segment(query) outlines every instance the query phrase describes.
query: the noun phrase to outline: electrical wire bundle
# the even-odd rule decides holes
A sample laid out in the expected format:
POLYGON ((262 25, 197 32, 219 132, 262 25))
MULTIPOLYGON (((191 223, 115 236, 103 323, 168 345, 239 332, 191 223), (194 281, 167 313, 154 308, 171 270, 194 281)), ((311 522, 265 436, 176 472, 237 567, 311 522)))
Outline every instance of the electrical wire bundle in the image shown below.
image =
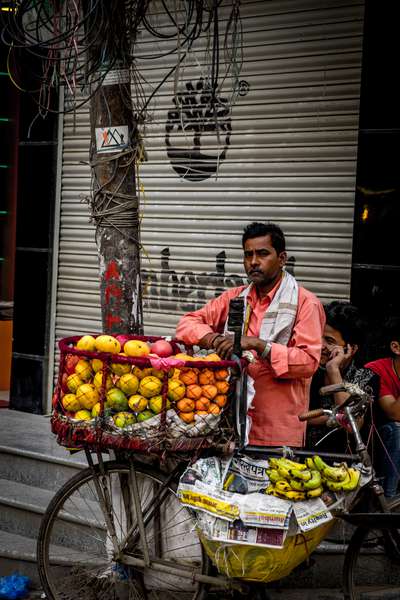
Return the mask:
POLYGON ((49 111, 57 112, 51 102, 52 92, 61 85, 65 86, 69 97, 68 110, 74 110, 89 100, 101 84, 108 72, 120 65, 129 65, 130 57, 129 38, 122 35, 114 26, 117 21, 115 16, 121 8, 121 4, 126 4, 129 11, 129 37, 133 37, 146 9, 148 0, 122 3, 118 0, 13 0, 9 5, 9 10, 3 14, 2 42, 9 47, 8 68, 11 79, 20 90, 31 92, 39 106, 39 110, 43 115, 49 111), (29 65, 29 73, 21 67, 29 65))
POLYGON ((241 67, 242 37, 239 0, 224 3, 219 0, 10 0, 8 12, 3 13, 2 42, 9 47, 8 66, 10 77, 20 90, 31 92, 38 104, 40 114, 44 115, 49 111, 58 112, 52 104, 52 92, 62 85, 67 89, 68 102, 65 112, 77 109, 94 95, 109 71, 121 67, 130 69, 134 93, 134 111, 140 120, 146 120, 146 110, 151 100, 164 83, 173 75, 176 97, 182 66, 191 54, 196 40, 203 39, 205 46, 203 62, 205 74, 203 78, 211 92, 211 106, 216 105, 223 83, 229 75, 233 79, 231 103, 235 100, 238 89, 238 79, 241 67), (168 43, 170 47, 164 51, 142 55, 140 59, 155 61, 173 55, 177 60, 147 98, 144 92, 144 80, 136 65, 137 36, 144 29, 158 44, 168 43), (126 36, 116 27, 118 14, 122 9, 125 14, 126 36), (230 10, 225 29, 221 32, 221 9, 230 10), (224 51, 224 73, 220 60, 220 45, 224 51), (29 63, 29 84, 27 85, 27 73, 20 68, 29 63))

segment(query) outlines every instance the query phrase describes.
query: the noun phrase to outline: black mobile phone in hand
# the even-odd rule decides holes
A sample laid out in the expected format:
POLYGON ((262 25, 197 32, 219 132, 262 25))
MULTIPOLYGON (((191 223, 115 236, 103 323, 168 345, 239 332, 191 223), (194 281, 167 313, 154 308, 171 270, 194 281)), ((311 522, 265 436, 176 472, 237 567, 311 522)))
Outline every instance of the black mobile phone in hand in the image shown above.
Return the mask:
POLYGON ((244 308, 244 298, 240 297, 231 300, 229 305, 228 324, 228 330, 234 333, 234 343, 233 352, 237 357, 241 357, 241 339, 243 326, 244 308))

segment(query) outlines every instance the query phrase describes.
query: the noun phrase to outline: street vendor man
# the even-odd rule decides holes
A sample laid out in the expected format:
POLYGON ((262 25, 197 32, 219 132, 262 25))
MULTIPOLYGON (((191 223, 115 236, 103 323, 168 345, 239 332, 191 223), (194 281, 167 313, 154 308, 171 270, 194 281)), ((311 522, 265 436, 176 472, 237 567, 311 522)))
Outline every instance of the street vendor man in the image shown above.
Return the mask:
POLYGON ((251 352, 252 360, 248 367, 248 396, 247 400, 249 429, 248 445, 303 447, 305 438, 305 424, 299 421, 298 415, 308 410, 310 381, 319 364, 325 318, 322 304, 314 294, 299 285, 294 277, 284 269, 287 258, 284 235, 280 227, 275 224, 254 222, 246 226, 242 238, 244 257, 244 267, 250 284, 229 289, 197 311, 188 313, 181 318, 176 329, 177 338, 188 344, 198 345, 202 348, 215 350, 222 359, 230 358, 233 350, 233 335, 228 332, 227 324, 230 300, 239 296, 244 298, 245 313, 241 343, 242 350, 251 352))

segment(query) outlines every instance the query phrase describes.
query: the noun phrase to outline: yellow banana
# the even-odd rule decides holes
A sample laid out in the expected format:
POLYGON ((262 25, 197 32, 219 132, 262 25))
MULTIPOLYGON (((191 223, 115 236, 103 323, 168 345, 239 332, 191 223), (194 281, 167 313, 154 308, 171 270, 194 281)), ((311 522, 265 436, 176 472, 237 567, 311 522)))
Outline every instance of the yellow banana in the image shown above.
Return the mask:
POLYGON ((282 467, 287 469, 296 468, 300 470, 302 470, 306 469, 306 465, 302 463, 299 463, 283 457, 279 458, 276 458, 273 457, 269 458, 269 463, 270 467, 277 469, 281 466, 282 467))
POLYGON ((289 483, 287 481, 283 480, 280 480, 275 483, 275 489, 281 492, 286 492, 291 491, 291 487, 289 483))
POLYGON ((275 489, 273 485, 271 484, 265 489, 265 493, 268 494, 273 494, 273 493, 275 489))
POLYGON ((282 478, 289 480, 291 477, 291 475, 290 470, 283 466, 278 466, 277 470, 281 477, 282 478))
POLYGON ((302 471, 295 469, 291 469, 290 472, 291 477, 299 479, 304 481, 308 481, 312 478, 311 472, 307 469, 302 471))
POLYGON ((283 458, 279 459, 279 460, 281 464, 290 469, 292 468, 300 470, 304 470, 307 468, 305 464, 290 460, 291 459, 283 458))
POLYGON ((306 494, 307 498, 315 498, 321 496, 321 495, 323 492, 323 488, 324 487, 320 486, 314 489, 308 490, 307 490, 306 494))
POLYGON ((356 489, 359 484, 361 474, 359 470, 353 468, 349 468, 348 471, 349 476, 350 480, 349 482, 343 482, 342 486, 344 491, 351 491, 355 489, 356 489))
POLYGON ((339 482, 331 480, 327 480, 325 482, 325 486, 331 491, 336 492, 343 491, 342 482, 339 481, 339 482))
POLYGON ((316 468, 312 457, 307 457, 305 460, 306 467, 310 470, 315 470, 316 468))
POLYGON ((274 483, 282 478, 279 473, 276 469, 268 469, 267 472, 268 478, 269 476, 270 481, 274 483))
POLYGON ((323 472, 325 468, 326 468, 330 465, 328 465, 322 460, 322 458, 317 455, 315 455, 312 460, 316 468, 321 472, 323 472))
POLYGON ((285 497, 290 500, 297 501, 304 500, 306 497, 305 493, 303 492, 292 490, 290 491, 285 492, 285 497))
POLYGON ((320 457, 316 455, 313 459, 315 466, 324 476, 327 480, 340 481, 345 480, 347 471, 346 466, 343 464, 338 467, 332 467, 326 464, 320 457))
POLYGON ((346 480, 347 474, 347 470, 343 465, 339 467, 326 467, 323 471, 324 476, 329 480, 331 480, 337 482, 342 482, 346 480))
POLYGON ((311 473, 311 479, 308 481, 304 482, 304 488, 307 490, 311 490, 316 489, 320 487, 322 482, 321 473, 317 470, 312 470, 311 473))
POLYGON ((290 483, 291 488, 296 491, 304 491, 305 487, 305 482, 294 479, 290 479, 289 483, 290 483))

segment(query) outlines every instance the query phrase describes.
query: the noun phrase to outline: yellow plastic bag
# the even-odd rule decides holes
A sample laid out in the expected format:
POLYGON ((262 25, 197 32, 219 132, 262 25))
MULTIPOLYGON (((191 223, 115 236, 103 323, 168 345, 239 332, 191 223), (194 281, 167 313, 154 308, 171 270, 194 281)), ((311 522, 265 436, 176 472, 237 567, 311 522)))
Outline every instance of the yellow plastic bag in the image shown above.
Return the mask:
POLYGON ((257 546, 238 544, 230 544, 208 540, 201 531, 197 532, 207 554, 220 573, 229 577, 255 581, 269 582, 280 579, 290 574, 293 569, 302 562, 306 560, 328 533, 335 522, 335 518, 306 533, 301 533, 286 538, 282 549, 274 549, 257 546))

